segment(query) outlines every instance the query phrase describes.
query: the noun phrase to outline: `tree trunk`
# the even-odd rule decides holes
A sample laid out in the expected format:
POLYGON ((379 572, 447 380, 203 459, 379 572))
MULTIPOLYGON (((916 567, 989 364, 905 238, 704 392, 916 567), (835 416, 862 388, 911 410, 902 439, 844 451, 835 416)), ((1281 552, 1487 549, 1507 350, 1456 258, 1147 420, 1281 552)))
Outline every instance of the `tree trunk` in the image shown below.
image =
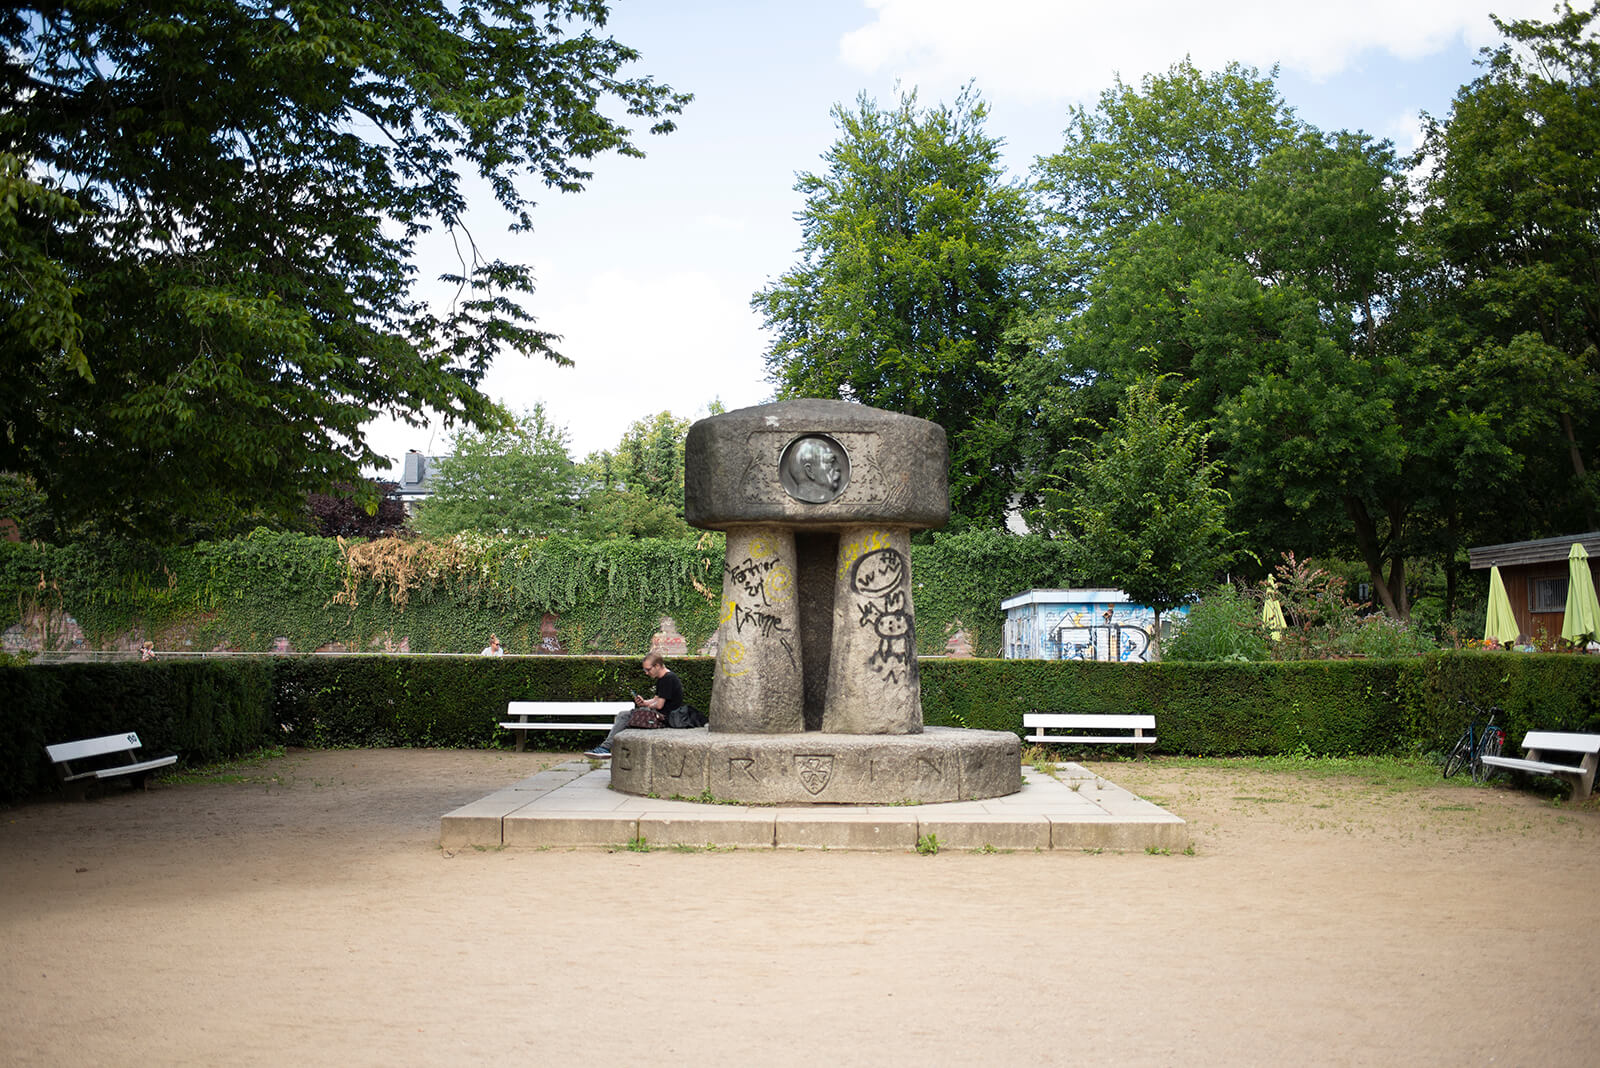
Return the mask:
POLYGON ((1586 469, 1578 442, 1575 433, 1570 413, 1562 413, 1561 421, 1565 437, 1568 445, 1570 458, 1575 473, 1581 481, 1586 475, 1586 469))
MULTIPOLYGON (((1586 479, 1586 468, 1579 444, 1577 440, 1570 413, 1562 413, 1561 424, 1568 447, 1570 459, 1575 474, 1581 485, 1586 479)), ((1587 517, 1591 526, 1600 524, 1600 517, 1590 508, 1587 517)))
POLYGON ((1345 495, 1343 499, 1347 513, 1355 528, 1357 545, 1368 568, 1375 592, 1389 615, 1400 620, 1409 619, 1409 608, 1404 587, 1404 563, 1398 551, 1399 540, 1397 534, 1404 516, 1404 506, 1394 501, 1388 508, 1390 526, 1389 537, 1380 541, 1376 525, 1363 501, 1352 495, 1345 495), (1383 566, 1387 558, 1390 564, 1390 575, 1385 578, 1383 566))

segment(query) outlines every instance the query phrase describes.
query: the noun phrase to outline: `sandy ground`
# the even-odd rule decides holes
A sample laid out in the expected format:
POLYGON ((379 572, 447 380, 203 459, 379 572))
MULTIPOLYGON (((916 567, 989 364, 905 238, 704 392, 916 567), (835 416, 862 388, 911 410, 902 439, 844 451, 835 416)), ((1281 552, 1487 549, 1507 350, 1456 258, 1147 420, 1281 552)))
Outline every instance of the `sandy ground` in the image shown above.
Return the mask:
POLYGON ((1194 855, 769 852, 442 851, 436 842, 441 814, 572 754, 441 751, 298 751, 201 782, 0 809, 0 1064, 777 1064, 1584 1064, 1600 1054, 1600 804, 1571 808, 1523 791, 1450 782, 1402 785, 1368 774, 1329 777, 1149 760, 1091 766, 1192 821, 1194 855))

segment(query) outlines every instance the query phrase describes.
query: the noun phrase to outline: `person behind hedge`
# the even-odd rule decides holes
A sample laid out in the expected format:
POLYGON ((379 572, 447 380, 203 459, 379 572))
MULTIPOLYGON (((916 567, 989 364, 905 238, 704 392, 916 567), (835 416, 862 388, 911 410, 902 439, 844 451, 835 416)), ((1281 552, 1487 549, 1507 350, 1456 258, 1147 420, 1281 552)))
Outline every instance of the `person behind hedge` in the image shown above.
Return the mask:
POLYGON ((492 633, 489 639, 489 645, 484 648, 479 655, 483 656, 500 656, 504 655, 504 651, 497 636, 492 633))
POLYGON ((681 681, 676 674, 666 667, 664 660, 659 653, 652 652, 642 660, 642 669, 655 683, 655 697, 644 698, 634 694, 634 708, 625 710, 618 715, 610 732, 602 743, 584 754, 589 757, 603 759, 611 757, 611 745, 617 733, 628 727, 635 709, 648 708, 660 711, 664 716, 684 704, 684 693, 681 681))

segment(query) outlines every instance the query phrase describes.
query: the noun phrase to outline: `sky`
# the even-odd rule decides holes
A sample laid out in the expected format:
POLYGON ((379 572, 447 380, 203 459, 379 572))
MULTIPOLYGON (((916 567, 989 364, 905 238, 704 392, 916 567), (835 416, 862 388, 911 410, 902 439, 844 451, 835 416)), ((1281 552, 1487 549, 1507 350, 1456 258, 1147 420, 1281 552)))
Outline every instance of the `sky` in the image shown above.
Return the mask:
MULTIPOLYGON (((865 94, 887 107, 912 88, 923 105, 948 103, 971 81, 989 105, 988 132, 1003 139, 1008 178, 1026 180, 1035 158, 1058 151, 1072 106, 1091 106, 1117 77, 1131 85, 1188 57, 1204 72, 1237 61, 1266 72, 1277 65, 1279 92, 1301 118, 1324 130, 1358 130, 1393 141, 1402 152, 1416 147, 1422 112, 1445 118, 1457 89, 1477 76, 1478 51, 1501 40, 1489 17, 1551 19, 1555 0, 1323 0, 1317 4, 1264 0, 985 0, 810 0, 613 0, 605 32, 641 53, 628 76, 646 75, 695 96, 670 136, 638 135, 645 159, 603 158, 593 162, 594 177, 578 195, 538 190, 533 233, 512 234, 490 199, 470 219, 474 237, 489 256, 533 264, 538 289, 527 305, 574 367, 507 354, 497 360, 480 388, 516 412, 541 401, 552 420, 566 428, 572 458, 615 447, 631 424, 667 410, 678 418, 703 418, 714 401, 731 410, 772 400, 763 359, 769 340, 750 297, 799 260, 797 174, 822 170, 822 155, 838 136, 831 109, 865 94)), ((396 464, 408 449, 448 454, 451 430, 379 421, 368 426, 368 443, 396 464)), ((454 267, 448 244, 420 245, 417 264, 424 279, 454 267)), ((448 300, 448 290, 422 289, 430 299, 448 300)))

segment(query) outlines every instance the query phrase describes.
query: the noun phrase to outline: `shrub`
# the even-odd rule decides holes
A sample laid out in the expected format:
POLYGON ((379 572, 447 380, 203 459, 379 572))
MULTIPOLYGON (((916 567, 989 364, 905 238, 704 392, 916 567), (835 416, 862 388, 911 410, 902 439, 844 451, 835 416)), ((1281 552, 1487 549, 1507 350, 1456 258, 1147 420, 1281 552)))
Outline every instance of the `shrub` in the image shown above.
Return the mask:
POLYGON ((1342 636, 1341 644, 1349 653, 1374 658, 1392 658, 1418 656, 1437 648, 1437 643, 1419 627, 1380 614, 1367 617, 1358 622, 1342 636))
POLYGON ((1225 584, 1218 587, 1189 609, 1185 618, 1176 623, 1173 634, 1163 642, 1163 657, 1173 661, 1263 661, 1271 658, 1269 639, 1262 624, 1258 602, 1231 585, 1225 584))

